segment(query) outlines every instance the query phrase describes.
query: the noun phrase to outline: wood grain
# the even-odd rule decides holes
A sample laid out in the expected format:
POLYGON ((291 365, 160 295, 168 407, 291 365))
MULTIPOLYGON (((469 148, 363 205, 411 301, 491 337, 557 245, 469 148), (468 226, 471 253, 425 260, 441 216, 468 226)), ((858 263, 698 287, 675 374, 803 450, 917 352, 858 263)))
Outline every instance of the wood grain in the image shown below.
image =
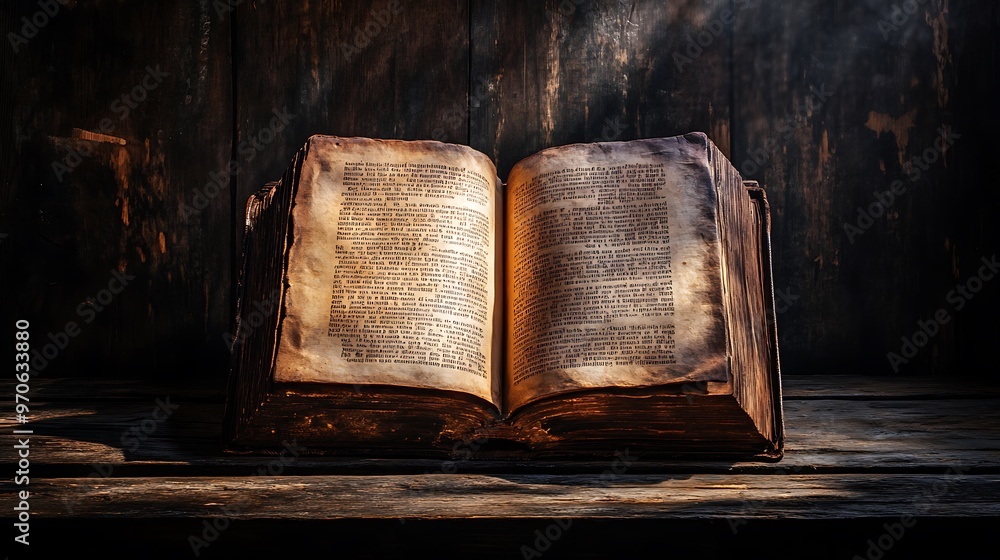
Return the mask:
MULTIPOLYGON (((226 350, 221 338, 229 323, 230 202, 228 196, 207 197, 202 208, 188 214, 183 209, 230 158, 232 120, 229 24, 207 2, 200 5, 163 2, 59 3, 59 12, 25 44, 19 45, 11 72, 17 76, 12 127, 18 163, 12 180, 4 184, 3 232, 11 234, 4 242, 18 271, 4 287, 4 336, 14 319, 29 319, 36 350, 56 356, 33 367, 37 376, 66 375, 90 377, 129 370, 134 375, 186 378, 225 371, 226 350), (120 286, 112 270, 133 277, 117 295, 107 291, 120 286), (71 321, 80 328, 65 334, 71 321)), ((40 10, 38 2, 17 2, 15 27, 40 10)))
POLYGON ((470 144, 495 159, 501 179, 506 177, 511 167, 519 160, 543 148, 578 142, 594 142, 673 136, 701 130, 728 156, 730 136, 730 65, 731 27, 723 24, 719 34, 693 64, 679 63, 676 55, 683 52, 687 35, 697 34, 708 23, 719 19, 723 11, 731 9, 730 2, 628 3, 610 1, 569 1, 549 0, 545 2, 474 2, 472 6, 470 98, 469 108, 470 144))
POLYGON ((982 346, 998 339, 997 327, 985 318, 997 310, 997 290, 987 287, 963 310, 948 294, 978 272, 981 257, 990 257, 998 249, 997 229, 982 227, 1000 208, 990 179, 977 180, 970 161, 996 149, 997 112, 985 91, 997 84, 996 59, 998 11, 993 3, 922 2, 914 14, 894 13, 891 5, 864 1, 835 3, 810 1, 777 10, 765 3, 755 3, 739 13, 735 26, 733 162, 746 178, 757 179, 766 187, 772 207, 775 274, 780 313, 777 320, 786 373, 828 373, 861 367, 874 374, 953 374, 960 371, 986 376, 993 369, 982 346), (891 364, 886 353, 901 353, 902 337, 910 338, 942 309, 948 320, 927 328, 929 341, 904 363, 891 364), (962 135, 938 152, 934 143, 945 140, 942 126, 962 135), (896 180, 905 191, 885 195, 896 180), (912 163, 928 153, 926 162, 912 163))
MULTIPOLYGON (((813 475, 762 476, 752 475, 667 475, 573 476, 523 475, 488 476, 455 474, 399 475, 363 477, 295 476, 80 479, 45 480, 32 484, 35 510, 44 517, 143 518, 164 516, 164 505, 169 505, 170 516, 197 517, 225 516, 234 519, 422 519, 517 518, 552 519, 569 518, 680 519, 731 518, 735 514, 746 519, 842 519, 860 516, 890 517, 906 514, 917 516, 931 512, 937 517, 1000 516, 1000 478, 996 475, 948 475, 844 475, 836 477, 813 475)), ((8 491, 11 484, 5 481, 0 487, 8 491)))
MULTIPOLYGON (((57 546, 48 534, 81 543, 114 542, 172 557, 191 553, 191 536, 205 536, 205 523, 222 528, 202 554, 221 557, 286 551, 287 542, 362 557, 392 557, 447 547, 488 557, 523 557, 522 545, 533 546, 538 535, 558 519, 573 523, 551 546, 552 557, 606 557, 624 554, 639 555, 669 539, 671 551, 686 556, 713 554, 729 557, 749 551, 777 558, 843 558, 866 554, 869 539, 879 539, 888 525, 913 516, 903 538, 893 543, 893 553, 911 557, 930 553, 969 557, 988 546, 989 525, 1000 515, 1000 416, 997 395, 989 387, 920 378, 908 386, 899 380, 848 376, 794 376, 785 379, 787 443, 785 459, 778 463, 656 463, 624 453, 629 462, 461 462, 293 456, 223 456, 218 453, 222 392, 211 380, 174 385, 103 381, 87 386, 79 379, 40 381, 37 392, 53 400, 34 403, 31 494, 33 546, 37 550, 57 546), (122 443, 120 436, 150 417, 155 399, 170 396, 177 409, 135 448, 122 443), (780 537, 782 551, 771 550, 780 537)), ((13 469, 12 445, 3 445, 2 462, 13 469)), ((7 479, 0 491, 13 494, 15 486, 7 479)), ((6 420, 0 430, 9 435, 12 425, 6 420)))

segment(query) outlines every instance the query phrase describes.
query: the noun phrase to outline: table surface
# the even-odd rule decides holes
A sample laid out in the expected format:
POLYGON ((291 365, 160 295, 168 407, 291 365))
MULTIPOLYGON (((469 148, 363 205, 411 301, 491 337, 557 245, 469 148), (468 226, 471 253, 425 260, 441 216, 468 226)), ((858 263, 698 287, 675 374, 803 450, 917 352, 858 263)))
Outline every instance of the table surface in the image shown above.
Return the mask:
MULTIPOLYGON (((461 461, 309 457, 285 458, 222 455, 218 449, 224 397, 221 385, 181 386, 125 380, 38 380, 31 386, 31 423, 22 427, 4 416, 0 428, 11 443, 3 446, 4 462, 14 471, 13 429, 30 428, 31 509, 41 523, 83 522, 96 526, 204 519, 244 524, 242 532, 252 534, 279 522, 294 534, 296 523, 337 522, 350 533, 355 522, 384 532, 444 523, 450 528, 480 519, 528 536, 559 519, 627 525, 616 530, 627 532, 650 522, 713 523, 737 534, 743 526, 780 520, 784 523, 930 516, 940 531, 1000 516, 1000 387, 971 382, 942 381, 931 378, 877 378, 847 375, 787 377, 783 382, 787 453, 781 462, 647 461, 635 456, 614 474, 609 461, 461 461), (152 413, 159 403, 169 404, 170 414, 152 413)), ((10 478, 0 484, 6 496, 18 489, 10 478)))

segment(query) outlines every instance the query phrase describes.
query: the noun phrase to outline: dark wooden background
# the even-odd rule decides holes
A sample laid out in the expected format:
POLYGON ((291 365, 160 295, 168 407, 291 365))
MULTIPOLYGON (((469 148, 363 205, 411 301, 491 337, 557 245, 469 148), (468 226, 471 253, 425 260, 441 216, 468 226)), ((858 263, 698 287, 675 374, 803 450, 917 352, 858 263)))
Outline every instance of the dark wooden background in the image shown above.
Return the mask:
POLYGON ((493 157, 503 178, 516 161, 542 148, 559 144, 707 132, 748 179, 761 180, 771 199, 779 329, 784 372, 998 377, 993 352, 999 341, 1000 280, 990 281, 958 312, 946 296, 1000 249, 997 181, 1000 6, 989 0, 904 2, 844 1, 683 0, 667 2, 562 1, 344 2, 71 0, 14 50, 10 38, 43 9, 38 1, 20 0, 3 6, 4 59, 0 217, 4 326, 7 341, 15 318, 29 319, 35 348, 42 349, 50 334, 66 343, 37 375, 161 378, 225 377, 228 350, 223 335, 231 329, 235 260, 248 195, 279 175, 311 133, 439 140, 470 145, 493 157), (894 371, 885 356, 942 308, 952 317, 915 357, 894 371), (851 239, 843 228, 898 178, 908 187, 864 234, 851 239), (945 125, 961 136, 912 183, 903 163, 931 148, 945 125), (141 84, 150 67, 168 74, 124 115, 120 99, 141 84), (135 278, 105 306, 99 303, 114 268, 135 278), (74 129, 98 133, 105 118, 117 143, 74 138, 74 129), (90 153, 60 178, 52 166, 82 150, 90 153), (76 336, 59 337, 71 320, 81 326, 76 336), (84 302, 98 297, 99 312, 84 302), (221 188, 205 187, 221 175, 221 188), (275 111, 294 115, 276 122, 275 111))

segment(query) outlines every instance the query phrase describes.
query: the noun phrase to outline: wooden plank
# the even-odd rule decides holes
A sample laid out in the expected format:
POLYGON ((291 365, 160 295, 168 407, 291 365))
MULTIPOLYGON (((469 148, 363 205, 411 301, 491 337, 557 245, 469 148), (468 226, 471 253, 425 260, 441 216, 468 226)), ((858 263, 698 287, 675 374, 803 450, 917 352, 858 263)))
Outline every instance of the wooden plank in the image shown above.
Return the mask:
POLYGON ((864 400, 887 399, 927 399, 932 400, 970 398, 978 399, 1000 397, 1000 387, 994 382, 966 378, 869 376, 865 375, 788 375, 782 377, 783 400, 812 399, 857 399, 864 400))
POLYGON ((185 208, 230 158, 232 128, 229 24, 206 1, 200 7, 174 2, 53 3, 59 11, 48 17, 37 2, 19 1, 13 22, 20 38, 24 17, 47 23, 17 48, 11 72, 17 75, 12 130, 16 138, 17 164, 12 184, 5 184, 3 199, 13 201, 17 213, 3 215, 6 248, 18 272, 4 286, 3 336, 11 338, 14 319, 29 319, 35 349, 41 353, 34 368, 37 375, 90 376, 107 371, 132 371, 141 362, 141 375, 183 378, 224 371, 227 351, 220 335, 229 327, 230 203, 228 197, 207 198, 203 209, 188 213, 185 208))
POLYGON ((493 157, 503 179, 515 162, 545 147, 572 143, 670 136, 696 131, 706 132, 725 154, 729 154, 731 17, 731 3, 725 0, 691 3, 626 3, 609 0, 585 1, 549 0, 545 2, 475 2, 472 7, 472 51, 470 85, 470 145, 493 157), (684 53, 687 38, 704 31, 713 39, 690 64, 676 58, 684 53))
POLYGON ((989 96, 997 84, 996 59, 982 53, 997 53, 998 6, 991 2, 917 3, 915 13, 905 13, 899 6, 875 2, 827 2, 810 0, 777 10, 767 3, 751 3, 736 16, 734 56, 734 162, 746 178, 758 180, 767 190, 772 209, 775 277, 779 312, 778 325, 785 373, 828 373, 862 367, 877 373, 989 375, 996 369, 989 349, 997 338, 998 289, 991 284, 965 306, 952 291, 978 273, 981 257, 990 258, 1000 244, 996 228, 988 227, 1000 206, 989 167, 983 164, 999 146, 995 131, 1000 116, 989 96), (905 363, 889 363, 888 352, 903 353, 903 336, 916 343, 905 363), (945 319, 919 334, 918 321, 932 322, 940 311, 945 319), (949 127, 963 137, 949 139, 941 128, 949 127), (883 194, 898 180, 897 193, 883 194))
POLYGON ((896 401, 852 401, 804 400, 785 403, 788 458, 798 459, 785 465, 794 468, 845 468, 863 464, 872 467, 921 468, 916 465, 937 465, 958 464, 984 467, 1000 458, 1000 414, 996 400, 896 401))
MULTIPOLYGON (((525 519, 601 518, 636 519, 664 518, 675 519, 838 519, 900 516, 971 517, 1000 515, 1000 475, 935 474, 931 475, 698 475, 666 476, 629 474, 598 476, 507 475, 503 476, 445 474, 343 477, 337 476, 292 476, 44 479, 32 482, 32 511, 41 518, 83 517, 88 518, 226 517, 234 520, 255 519, 331 520, 336 519, 525 519)), ((13 483, 4 481, 0 489, 11 493, 13 483)))
MULTIPOLYGON (((952 466, 982 473, 1000 472, 1000 407, 996 399, 929 400, 792 400, 785 403, 787 437, 785 458, 777 463, 702 461, 669 462, 640 458, 632 472, 791 473, 824 472, 938 472, 952 466)), ((36 402, 32 412, 32 469, 40 476, 86 476, 108 470, 110 476, 194 475, 209 473, 245 474, 272 461, 272 456, 222 456, 219 451, 222 408, 221 404, 175 399, 164 393, 145 401, 81 404, 36 402), (163 422, 152 422, 157 398, 176 407, 163 422)), ((379 473, 466 472, 602 472, 607 466, 601 461, 473 461, 449 462, 433 459, 409 459, 339 458, 302 456, 289 469, 297 474, 322 473, 363 474, 379 473)), ((0 460, 12 464, 16 459, 10 434, 3 436, 12 443, 0 450, 0 460)), ((0 433, 8 434, 15 426, 10 418, 0 419, 0 433)))

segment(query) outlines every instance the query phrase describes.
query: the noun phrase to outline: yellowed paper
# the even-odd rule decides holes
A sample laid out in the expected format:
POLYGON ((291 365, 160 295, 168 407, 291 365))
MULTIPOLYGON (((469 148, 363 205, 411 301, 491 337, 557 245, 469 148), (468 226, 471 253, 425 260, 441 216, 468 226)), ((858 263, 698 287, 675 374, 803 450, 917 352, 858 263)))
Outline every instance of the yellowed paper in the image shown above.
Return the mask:
POLYGON ((720 264, 720 241, 717 222, 717 196, 707 157, 707 138, 694 134, 681 137, 616 143, 579 144, 546 150, 517 164, 508 179, 506 288, 508 321, 506 381, 509 411, 535 399, 563 392, 590 388, 647 386, 686 381, 726 381, 728 371, 720 264))
POLYGON ((288 261, 287 282, 275 373, 275 381, 397 385, 459 391, 473 394, 500 406, 499 376, 494 377, 494 339, 499 337, 497 257, 497 183, 495 167, 485 156, 467 147, 428 141, 414 142, 316 136, 310 139, 291 215, 293 237, 288 261))

